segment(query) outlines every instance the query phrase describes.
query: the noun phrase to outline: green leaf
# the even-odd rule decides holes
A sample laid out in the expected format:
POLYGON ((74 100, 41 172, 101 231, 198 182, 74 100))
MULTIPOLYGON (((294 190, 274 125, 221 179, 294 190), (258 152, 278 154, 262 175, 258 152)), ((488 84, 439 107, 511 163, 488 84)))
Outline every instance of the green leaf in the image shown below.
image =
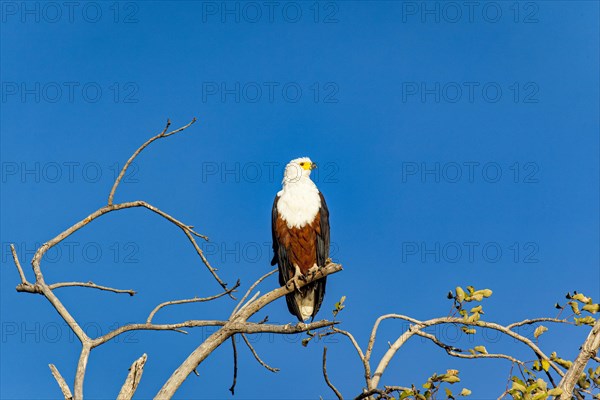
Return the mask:
POLYGON ((542 359, 541 362, 542 369, 547 372, 549 371, 550 365, 549 361, 545 359, 542 359))
POLYGON ((452 384, 459 382, 460 382, 460 378, 458 376, 454 375, 444 375, 442 379, 443 382, 446 382, 452 384))
POLYGON ((475 346, 474 349, 476 351, 483 354, 488 354, 487 349, 486 350, 485 346, 475 346))
POLYGON ((465 301, 469 302, 472 301, 480 301, 483 299, 484 295, 476 292, 471 295, 465 298, 465 301))
POLYGON ((594 325, 596 321, 593 317, 589 316, 585 316, 587 317, 578 318, 574 318, 576 325, 579 326, 584 324, 592 326, 594 325))
POLYGON ((475 334, 476 332, 476 330, 472 328, 468 328, 467 326, 461 326, 461 330, 466 334, 475 334))
POLYGON ((563 390, 560 388, 553 388, 547 392, 549 396, 558 396, 562 394, 563 390))
POLYGON ((556 352, 552 352, 550 358, 553 361, 560 365, 566 369, 569 369, 572 365, 573 363, 570 361, 562 359, 557 356, 556 352))
POLYGON ((549 395, 545 392, 540 392, 536 394, 532 397, 532 400, 545 400, 548 396, 549 395))
POLYGON ((479 306, 471 308, 470 312, 473 313, 483 313, 482 310, 482 305, 479 305, 479 306))
POLYGON ((459 394, 459 396, 467 396, 471 395, 472 391, 466 388, 463 388, 459 394))
POLYGON ((398 400, 403 400, 412 395, 413 395, 413 392, 410 390, 404 390, 400 395, 398 400))
POLYGON ((547 390, 547 384, 543 379, 539 378, 536 381, 537 384, 539 388, 545 391, 547 390))
POLYGON ((541 325, 537 327, 534 332, 534 338, 536 338, 536 339, 541 335, 548 330, 548 328, 542 325, 541 325))
POLYGON ((569 302, 568 304, 570 305, 574 314, 578 315, 582 314, 581 313, 579 309, 578 303, 574 302, 569 302))
POLYGON ((586 297, 586 296, 581 293, 576 293, 576 294, 572 296, 572 299, 588 304, 591 303, 591 298, 586 297))
POLYGON ((596 312, 600 311, 600 304, 587 304, 582 307, 583 311, 587 311, 593 314, 598 313, 596 312))
POLYGON ((447 388, 445 388, 445 391, 447 399, 454 399, 454 397, 451 390, 447 388))
POLYGON ((461 287, 459 286, 455 288, 456 294, 456 299, 459 303, 463 301, 465 298, 465 293, 461 287))
POLYGON ((473 295, 481 295, 486 298, 490 297, 493 293, 492 290, 488 289, 481 289, 483 290, 479 290, 473 293, 473 295))
POLYGON ((526 391, 526 389, 525 385, 517 381, 513 381, 513 384, 511 389, 519 391, 523 393, 527 392, 526 391))
POLYGON ((334 305, 334 310, 332 310, 333 316, 336 317, 339 312, 345 308, 344 301, 345 303, 346 297, 347 296, 342 296, 339 302, 336 302, 334 305))
POLYGON ((480 320, 480 315, 477 311, 470 316, 467 319, 466 317, 466 322, 468 323, 472 323, 476 322, 480 320))

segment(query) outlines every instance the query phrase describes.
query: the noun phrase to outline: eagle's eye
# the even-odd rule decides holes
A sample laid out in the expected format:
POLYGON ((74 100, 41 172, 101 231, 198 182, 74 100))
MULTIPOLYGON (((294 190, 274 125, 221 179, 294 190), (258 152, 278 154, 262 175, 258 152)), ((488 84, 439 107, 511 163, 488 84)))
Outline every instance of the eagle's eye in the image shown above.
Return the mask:
POLYGON ((301 162, 300 165, 300 166, 304 166, 305 164, 305 162, 301 162))

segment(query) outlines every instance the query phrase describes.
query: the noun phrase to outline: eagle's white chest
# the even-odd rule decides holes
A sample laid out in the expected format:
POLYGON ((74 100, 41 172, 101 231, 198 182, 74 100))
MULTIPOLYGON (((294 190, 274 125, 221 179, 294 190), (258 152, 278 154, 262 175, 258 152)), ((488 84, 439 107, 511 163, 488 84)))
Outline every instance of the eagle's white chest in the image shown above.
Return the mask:
POLYGON ((321 203, 319 192, 316 186, 310 179, 306 178, 299 181, 285 184, 282 190, 278 194, 277 210, 280 215, 286 222, 289 228, 295 227, 300 228, 312 223, 320 209, 321 203))

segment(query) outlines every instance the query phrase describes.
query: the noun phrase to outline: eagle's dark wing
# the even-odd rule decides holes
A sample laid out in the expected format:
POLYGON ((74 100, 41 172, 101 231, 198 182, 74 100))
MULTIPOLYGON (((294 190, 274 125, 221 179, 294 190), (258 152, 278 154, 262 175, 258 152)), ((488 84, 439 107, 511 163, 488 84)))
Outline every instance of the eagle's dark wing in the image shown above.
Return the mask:
POLYGON ((317 263, 319 267, 325 266, 326 261, 329 257, 330 247, 330 236, 329 213, 328 208, 323 195, 319 192, 321 202, 320 217, 320 229, 317 235, 317 263))
MULTIPOLYGON (((283 286, 294 276, 295 270, 289 260, 285 246, 281 243, 276 230, 277 226, 277 222, 279 217, 277 207, 277 203, 280 197, 276 195, 272 209, 272 243, 274 255, 270 265, 278 264, 279 276, 279 284, 283 286)), ((293 292, 285 296, 288 309, 290 313, 297 316, 299 320, 302 320, 300 311, 294 299, 294 294, 293 292)))
MULTIPOLYGON (((329 213, 328 208, 323 195, 319 192, 321 203, 319 229, 317 231, 317 264, 319 268, 324 267, 329 256, 330 248, 330 234, 329 213)), ((321 306, 325 293, 326 283, 327 277, 325 277, 313 283, 315 292, 315 305, 312 316, 313 320, 321 306)))

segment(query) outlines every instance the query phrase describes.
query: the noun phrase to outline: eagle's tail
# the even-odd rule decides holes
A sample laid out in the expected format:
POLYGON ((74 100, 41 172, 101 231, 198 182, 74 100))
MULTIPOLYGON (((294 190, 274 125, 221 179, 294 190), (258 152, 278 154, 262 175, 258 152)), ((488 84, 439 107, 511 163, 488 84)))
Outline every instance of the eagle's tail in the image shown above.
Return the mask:
POLYGON ((316 316, 321 306, 325 292, 326 281, 326 277, 314 282, 304 287, 299 291, 295 291, 286 295, 286 303, 291 314, 296 315, 299 321, 303 322, 316 316))

